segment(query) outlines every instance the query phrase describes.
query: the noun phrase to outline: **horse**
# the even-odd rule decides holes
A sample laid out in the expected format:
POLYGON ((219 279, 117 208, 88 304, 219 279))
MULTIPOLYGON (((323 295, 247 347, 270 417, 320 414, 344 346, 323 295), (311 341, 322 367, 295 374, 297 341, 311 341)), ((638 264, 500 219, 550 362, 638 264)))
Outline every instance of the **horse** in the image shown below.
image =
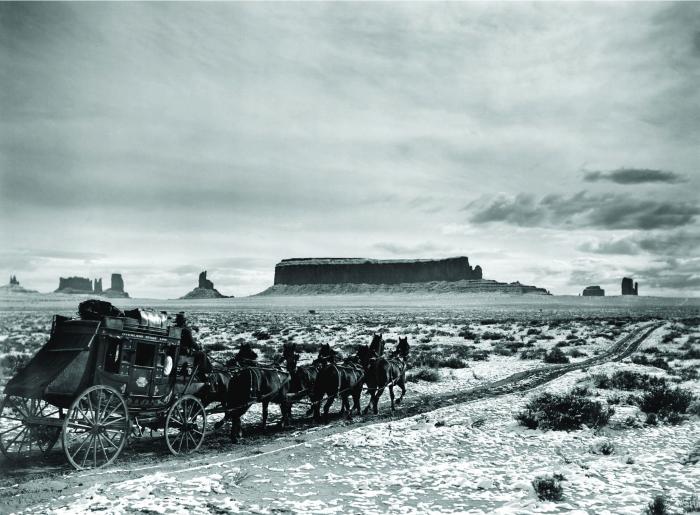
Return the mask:
POLYGON ((360 398, 364 381, 364 370, 357 358, 351 357, 340 363, 331 360, 319 362, 321 366, 318 372, 311 397, 314 410, 314 421, 320 421, 320 405, 324 397, 327 398, 324 408, 324 421, 328 421, 330 408, 338 395, 342 401, 341 414, 346 413, 348 419, 352 419, 352 411, 354 410, 360 413, 360 398), (349 399, 352 395, 354 407, 350 408, 349 399))
MULTIPOLYGON (((299 366, 297 365, 300 354, 296 352, 296 344, 293 342, 286 342, 283 348, 283 357, 287 370, 291 375, 291 380, 290 389, 288 395, 289 402, 297 402, 306 397, 311 397, 313 389, 319 370, 321 367, 320 363, 315 363, 299 366)), ((310 408, 306 415, 309 416, 314 408, 310 408)))
POLYGON ((374 414, 378 414, 378 402, 385 388, 388 386, 391 400, 391 407, 392 413, 395 409, 395 404, 400 404, 406 392, 405 383, 405 375, 406 363, 410 349, 407 337, 403 338, 400 337, 396 348, 391 354, 389 358, 381 357, 375 358, 371 356, 366 362, 366 372, 368 388, 371 398, 364 411, 365 415, 372 406, 374 414), (401 397, 395 401, 395 398, 393 389, 396 384, 401 388, 401 397))
POLYGON ((383 339, 383 335, 375 333, 370 344, 370 349, 374 352, 377 357, 382 356, 384 352, 385 341, 383 339))
POLYGON ((228 384, 225 406, 226 412, 225 419, 232 419, 231 430, 231 439, 235 444, 242 435, 240 419, 254 403, 258 402, 262 403, 262 428, 265 429, 268 415, 268 407, 271 402, 279 404, 282 417, 281 427, 286 427, 291 418, 291 405, 287 399, 291 381, 291 373, 282 369, 269 366, 262 366, 255 362, 257 355, 248 344, 243 344, 234 360, 238 363, 239 368, 231 370, 231 378, 228 384))

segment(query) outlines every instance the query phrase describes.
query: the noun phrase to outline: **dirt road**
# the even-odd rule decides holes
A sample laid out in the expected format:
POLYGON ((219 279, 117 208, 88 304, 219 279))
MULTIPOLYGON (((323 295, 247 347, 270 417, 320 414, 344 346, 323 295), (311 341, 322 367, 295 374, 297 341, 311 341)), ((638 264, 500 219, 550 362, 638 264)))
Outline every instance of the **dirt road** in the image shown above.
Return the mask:
MULTIPOLYGON (((574 364, 538 368, 514 374, 504 379, 465 391, 415 397, 407 396, 403 405, 392 415, 386 408, 377 416, 358 418, 351 422, 336 419, 326 426, 313 426, 305 421, 298 421, 293 429, 282 432, 273 429, 265 434, 254 434, 239 445, 231 445, 224 430, 208 435, 200 452, 186 457, 174 457, 167 453, 161 439, 145 439, 131 443, 113 466, 104 470, 79 472, 71 470, 64 462, 62 453, 56 452, 45 462, 11 468, 7 462, 2 462, 3 473, 0 477, 0 512, 5 513, 21 511, 44 512, 71 506, 79 500, 109 498, 113 491, 131 491, 147 485, 155 477, 180 482, 218 471, 233 470, 253 463, 273 469, 281 461, 294 463, 296 453, 321 444, 330 437, 370 425, 395 421, 448 406, 519 392, 524 392, 553 380, 569 372, 612 361, 620 360, 634 352, 643 341, 663 324, 651 323, 635 329, 619 340, 606 352, 588 360, 574 364)), ((235 474, 226 476, 232 488, 237 488, 236 482, 245 478, 236 478, 235 474)), ((256 486, 248 486, 254 495, 256 486)), ((208 511, 217 511, 212 506, 208 511)))

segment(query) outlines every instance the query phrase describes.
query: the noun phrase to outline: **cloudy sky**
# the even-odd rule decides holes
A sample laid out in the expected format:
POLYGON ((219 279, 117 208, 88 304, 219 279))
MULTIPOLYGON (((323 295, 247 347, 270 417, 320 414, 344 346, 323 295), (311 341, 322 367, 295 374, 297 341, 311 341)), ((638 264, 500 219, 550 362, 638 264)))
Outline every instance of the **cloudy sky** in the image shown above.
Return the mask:
POLYGON ((131 296, 178 297, 196 285, 196 274, 205 267, 220 292, 239 296, 258 292, 272 283, 274 264, 282 258, 331 256, 391 258, 467 256, 491 279, 535 284, 560 294, 574 294, 595 283, 616 294, 623 274, 639 280, 641 294, 700 296, 700 3, 490 4, 224 4, 220 3, 0 4, 0 13, 0 274, 15 273, 24 286, 45 291, 56 289, 59 275, 107 276, 122 271, 131 296))

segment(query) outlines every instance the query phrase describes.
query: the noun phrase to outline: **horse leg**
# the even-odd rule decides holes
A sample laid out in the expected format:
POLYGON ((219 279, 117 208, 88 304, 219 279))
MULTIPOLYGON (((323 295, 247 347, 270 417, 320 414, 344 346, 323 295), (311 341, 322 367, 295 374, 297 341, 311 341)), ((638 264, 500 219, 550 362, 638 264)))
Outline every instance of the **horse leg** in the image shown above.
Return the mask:
POLYGON ((226 421, 231 419, 231 415, 230 412, 226 412, 223 418, 219 421, 215 423, 214 428, 216 430, 220 429, 225 423, 226 421))
POLYGON ((376 389, 372 389, 368 388, 368 394, 370 395, 370 399, 366 407, 363 412, 364 415, 368 414, 374 400, 374 396, 376 395, 376 389))
POLYGON ((351 412, 352 411, 356 411, 357 416, 361 414, 361 411, 360 400, 362 389, 362 384, 360 384, 358 389, 358 387, 357 387, 352 391, 353 405, 351 412))
POLYGON ((335 395, 331 396, 330 394, 324 406, 324 422, 328 424, 329 418, 329 412, 330 408, 334 402, 335 398, 335 395))
POLYGON ((352 411, 350 407, 349 398, 349 394, 344 394, 342 400, 344 413, 346 413, 346 417, 348 420, 352 420, 352 411))
POLYGON ((378 414, 378 402, 384 390, 384 387, 382 387, 378 389, 373 398, 372 401, 373 412, 375 415, 378 414))
POLYGON ((389 391, 391 402, 391 411, 393 412, 395 409, 395 400, 394 389, 393 391, 394 386, 392 383, 389 387, 389 391))
POLYGON ((268 409, 269 401, 263 401, 262 404, 262 430, 264 431, 266 427, 266 424, 268 416, 268 409))
POLYGON ((240 417, 234 416, 232 419, 230 437, 233 443, 238 443, 239 438, 242 437, 242 433, 240 417))
POLYGON ((396 404, 400 404, 406 392, 405 381, 405 377, 403 374, 400 379, 397 383, 401 390, 401 394, 399 398, 399 399, 396 400, 396 404))

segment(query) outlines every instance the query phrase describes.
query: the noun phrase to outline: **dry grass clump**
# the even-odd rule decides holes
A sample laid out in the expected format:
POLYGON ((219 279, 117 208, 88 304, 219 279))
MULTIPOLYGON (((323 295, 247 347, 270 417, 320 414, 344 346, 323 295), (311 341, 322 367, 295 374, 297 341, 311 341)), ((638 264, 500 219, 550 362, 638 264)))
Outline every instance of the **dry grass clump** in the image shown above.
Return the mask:
POLYGON ((559 501, 563 499, 563 488, 560 480, 552 476, 538 476, 532 481, 532 485, 538 498, 545 501, 559 501))
POLYGON ((531 399, 522 411, 516 415, 516 419, 523 425, 531 429, 572 430, 580 429, 584 425, 591 427, 600 427, 606 425, 614 413, 614 409, 597 401, 592 400, 588 398, 588 392, 584 389, 575 389, 568 393, 560 394, 545 392, 531 399))
POLYGON ((433 382, 438 382, 442 379, 439 370, 436 370, 428 368, 418 368, 409 370, 406 374, 406 382, 416 382, 420 381, 433 382))

